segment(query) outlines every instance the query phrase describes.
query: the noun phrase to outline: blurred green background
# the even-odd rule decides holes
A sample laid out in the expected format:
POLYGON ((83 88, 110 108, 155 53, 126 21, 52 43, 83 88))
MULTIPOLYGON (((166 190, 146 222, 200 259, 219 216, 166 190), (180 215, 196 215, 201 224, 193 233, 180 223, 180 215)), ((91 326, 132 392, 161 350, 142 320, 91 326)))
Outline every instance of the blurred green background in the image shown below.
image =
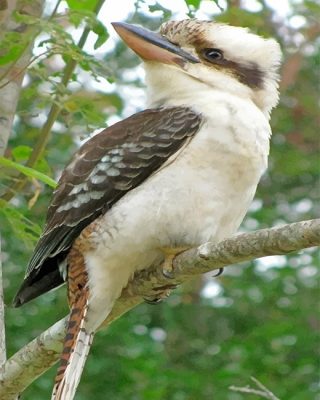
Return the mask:
MULTIPOLYGON (((34 146, 51 104, 57 100, 63 109, 54 127, 46 152, 36 165, 38 170, 56 179, 72 153, 88 135, 144 107, 143 74, 137 57, 119 41, 110 28, 110 38, 104 28, 113 17, 155 29, 165 20, 190 16, 227 22, 233 25, 247 26, 259 34, 277 38, 284 52, 280 103, 272 116, 273 136, 271 142, 270 168, 260 183, 254 202, 240 229, 248 231, 316 217, 319 213, 319 116, 318 112, 320 7, 317 1, 272 1, 262 0, 218 2, 222 10, 211 0, 167 1, 106 1, 99 16, 100 25, 90 11, 94 1, 70 2, 59 1, 58 13, 42 24, 34 49, 35 56, 48 48, 50 55, 36 60, 27 73, 14 127, 6 155, 19 163, 25 162, 34 146), (59 84, 65 61, 72 51, 78 55, 80 64, 67 91, 59 84), (83 28, 84 19, 99 34, 100 43, 93 34, 83 52, 75 50, 73 40, 83 28)), ((245 386, 250 383, 250 376, 257 378, 281 399, 300 400, 320 399, 319 380, 319 253, 313 248, 288 256, 271 257, 244 265, 226 268, 222 277, 214 279, 209 275, 177 289, 168 300, 157 306, 143 304, 97 335, 75 399, 186 400, 238 400, 257 397, 229 391, 229 385, 245 386)), ((5 300, 9 305, 23 277, 25 268, 44 221, 51 192, 50 188, 33 180, 9 203, 1 202, 0 219, 3 243, 5 300)), ((6 308, 7 342, 9 356, 67 313, 65 287, 37 299, 19 309, 6 308)), ((23 399, 39 400, 49 398, 56 368, 54 367, 40 378, 22 395, 23 399)), ((3 194, 16 177, 16 171, 0 169, 1 190, 3 194)), ((47 0, 45 12, 48 19, 56 3, 47 0)))

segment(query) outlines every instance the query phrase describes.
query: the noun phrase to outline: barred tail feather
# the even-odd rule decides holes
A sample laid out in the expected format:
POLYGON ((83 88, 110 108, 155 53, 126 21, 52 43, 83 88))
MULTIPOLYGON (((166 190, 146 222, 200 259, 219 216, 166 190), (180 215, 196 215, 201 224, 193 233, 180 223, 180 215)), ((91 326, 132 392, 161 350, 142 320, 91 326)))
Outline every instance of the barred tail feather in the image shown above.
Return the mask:
POLYGON ((64 346, 60 361, 60 365, 56 377, 51 400, 72 400, 74 396, 81 377, 82 372, 92 343, 94 333, 86 331, 85 325, 85 321, 88 308, 88 291, 84 290, 72 307, 68 323, 67 332, 65 337, 64 346))

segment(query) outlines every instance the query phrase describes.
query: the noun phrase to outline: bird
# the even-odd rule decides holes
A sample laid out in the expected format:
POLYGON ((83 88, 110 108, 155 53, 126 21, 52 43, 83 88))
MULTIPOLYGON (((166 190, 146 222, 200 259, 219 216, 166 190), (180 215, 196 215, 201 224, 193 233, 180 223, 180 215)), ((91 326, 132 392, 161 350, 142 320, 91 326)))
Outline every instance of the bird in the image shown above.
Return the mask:
POLYGON ((16 308, 38 296, 66 282, 70 312, 64 345, 52 395, 53 400, 73 400, 94 335, 111 311, 114 304, 136 271, 156 265, 162 266, 165 275, 170 276, 174 257, 185 250, 209 241, 216 243, 236 233, 251 203, 262 175, 267 167, 271 133, 269 121, 271 111, 278 103, 279 68, 281 63, 281 48, 275 39, 262 37, 245 28, 212 21, 186 19, 162 23, 158 32, 151 32, 143 27, 121 22, 113 22, 114 29, 122 39, 142 60, 145 72, 147 108, 105 129, 84 143, 74 155, 62 173, 48 209, 46 223, 29 263, 24 280, 14 300, 16 308))

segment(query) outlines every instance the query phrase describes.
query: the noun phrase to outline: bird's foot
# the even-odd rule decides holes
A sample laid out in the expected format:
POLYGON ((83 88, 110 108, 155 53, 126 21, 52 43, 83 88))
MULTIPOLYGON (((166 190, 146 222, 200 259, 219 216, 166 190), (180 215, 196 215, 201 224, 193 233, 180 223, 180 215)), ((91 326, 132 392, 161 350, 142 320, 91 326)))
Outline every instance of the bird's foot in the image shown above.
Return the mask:
MULTIPOLYGON (((166 248, 160 248, 162 254, 163 252, 165 257, 164 261, 161 266, 163 275, 169 279, 174 279, 174 270, 173 261, 176 256, 181 253, 190 248, 188 247, 166 248)), ((171 290, 176 288, 177 285, 171 284, 167 284, 167 285, 159 287, 154 288, 153 291, 156 292, 144 297, 145 302, 149 304, 157 304, 168 297, 170 296, 171 290)))
POLYGON ((167 285, 159 287, 153 288, 153 291, 157 293, 155 293, 144 297, 144 301, 149 304, 155 305, 168 298, 171 293, 171 291, 177 287, 177 285, 167 285))
POLYGON ((162 271, 164 276, 169 279, 173 279, 174 277, 174 270, 173 261, 176 256, 181 253, 189 249, 189 247, 182 247, 172 248, 162 247, 160 250, 164 253, 165 257, 164 261, 162 265, 162 271))

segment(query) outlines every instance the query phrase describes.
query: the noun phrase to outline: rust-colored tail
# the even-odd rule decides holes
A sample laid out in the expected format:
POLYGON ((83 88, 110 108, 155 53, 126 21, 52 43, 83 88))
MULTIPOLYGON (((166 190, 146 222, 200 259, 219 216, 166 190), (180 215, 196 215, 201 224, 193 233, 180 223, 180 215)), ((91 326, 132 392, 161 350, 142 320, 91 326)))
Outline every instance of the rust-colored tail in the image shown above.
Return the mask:
POLYGON ((94 333, 86 331, 85 323, 88 306, 88 289, 84 288, 72 306, 69 318, 63 349, 52 395, 52 400, 72 400, 76 391, 92 341, 94 333))

